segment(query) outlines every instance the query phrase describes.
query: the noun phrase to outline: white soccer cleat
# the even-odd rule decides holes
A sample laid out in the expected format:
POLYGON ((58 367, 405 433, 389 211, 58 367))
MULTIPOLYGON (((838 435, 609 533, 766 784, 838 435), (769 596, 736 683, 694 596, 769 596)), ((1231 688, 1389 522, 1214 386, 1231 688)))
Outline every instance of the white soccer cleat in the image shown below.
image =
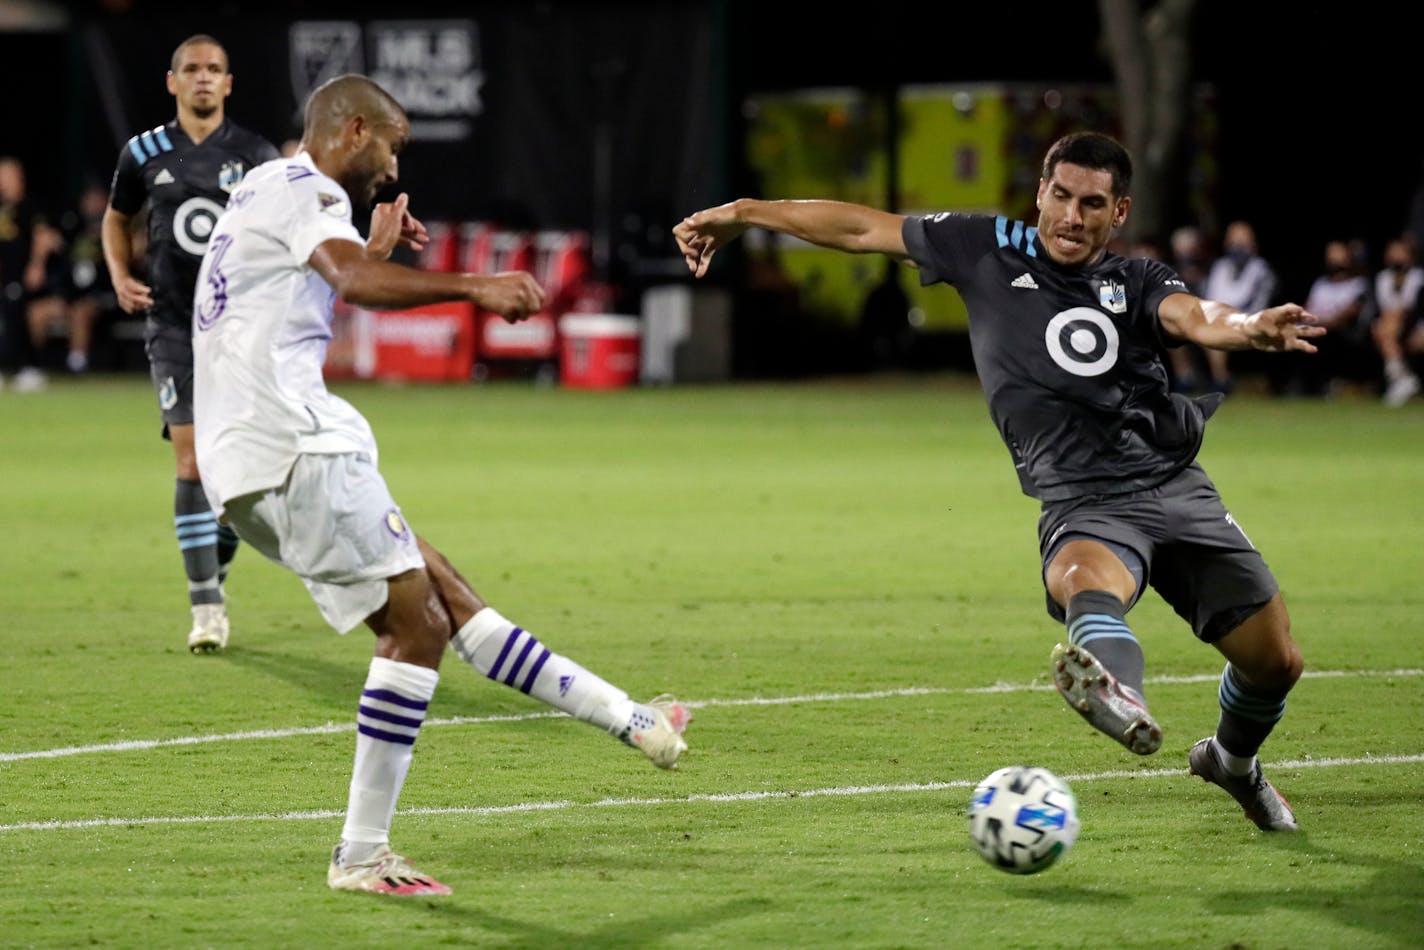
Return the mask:
POLYGON ((328 886, 333 889, 359 891, 398 896, 445 895, 453 893, 450 888, 418 870, 403 857, 391 851, 387 845, 367 860, 346 867, 338 863, 339 845, 333 852, 327 875, 328 886))
POLYGON ((1051 669, 1055 685, 1066 702, 1095 728, 1111 737, 1136 754, 1147 755, 1157 751, 1162 742, 1162 730, 1151 715, 1140 695, 1120 683, 1089 651, 1078 645, 1064 645, 1060 643, 1052 650, 1051 669))
POLYGON ((626 743, 642 750, 657 767, 665 769, 676 768, 678 758, 688 747, 682 736, 692 717, 687 707, 668 694, 662 694, 646 703, 636 705, 628 726, 621 737, 626 743))
POLYGON ((48 381, 46 375, 36 367, 24 367, 18 371, 13 380, 12 387, 16 393, 28 394, 42 392, 47 388, 48 381))
POLYGON ((1397 378, 1390 382, 1383 397, 1383 401, 1386 406, 1392 408, 1399 408, 1420 392, 1421 386, 1419 378, 1411 373, 1397 378))
POLYGON ((194 625, 187 638, 187 646, 192 653, 206 653, 219 652, 225 649, 228 642, 230 629, 224 603, 194 605, 192 609, 194 625))

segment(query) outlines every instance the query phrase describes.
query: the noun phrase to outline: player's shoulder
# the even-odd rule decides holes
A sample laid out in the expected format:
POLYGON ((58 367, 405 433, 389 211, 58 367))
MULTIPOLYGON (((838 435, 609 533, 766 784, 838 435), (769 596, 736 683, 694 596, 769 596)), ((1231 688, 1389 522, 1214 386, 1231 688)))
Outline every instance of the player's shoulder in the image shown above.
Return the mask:
POLYGON ((917 220, 929 227, 987 227, 989 223, 995 220, 995 216, 979 212, 965 211, 942 210, 936 211, 913 213, 907 215, 909 219, 917 220))
POLYGON ((244 155, 255 164, 260 164, 280 157, 278 149, 265 137, 236 122, 229 117, 225 117, 221 128, 222 144, 226 150, 244 155))
POLYGON ((175 138, 171 133, 171 123, 146 129, 136 133, 127 140, 121 150, 119 163, 126 164, 131 160, 135 166, 142 167, 150 161, 176 149, 175 138))
MULTIPOLYGON (((1025 226, 1020 222, 1010 222, 1005 217, 969 211, 939 211, 906 215, 905 231, 909 242, 928 242, 941 248, 954 246, 966 251, 978 246, 988 249, 994 246, 994 234, 1013 235, 1020 250, 1030 246, 1036 230, 1025 226)), ((1001 240, 997 242, 1001 247, 1005 242, 1001 240)))
POLYGON ((335 217, 351 217, 351 206, 349 197, 343 186, 317 168, 308 153, 302 152, 294 156, 265 163, 253 172, 252 176, 260 176, 262 181, 279 183, 289 207, 294 212, 320 213, 335 217))

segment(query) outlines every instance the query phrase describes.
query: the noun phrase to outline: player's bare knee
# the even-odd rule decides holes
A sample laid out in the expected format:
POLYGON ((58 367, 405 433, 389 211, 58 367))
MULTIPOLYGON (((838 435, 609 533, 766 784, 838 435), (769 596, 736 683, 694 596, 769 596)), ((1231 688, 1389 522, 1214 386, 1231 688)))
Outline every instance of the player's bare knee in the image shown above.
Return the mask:
POLYGON ((421 552, 425 559, 430 580, 451 619, 455 630, 486 605, 468 581, 459 573, 445 556, 422 538, 418 538, 421 552))
POLYGON ((1234 659, 1233 664, 1249 683, 1262 690, 1283 693, 1289 691, 1301 677, 1304 667, 1303 657, 1297 645, 1288 637, 1277 639, 1269 646, 1253 653, 1248 664, 1234 659))
POLYGON ((1083 549, 1083 542, 1069 542, 1050 564, 1046 577, 1047 591, 1059 604, 1065 606, 1076 594, 1092 590, 1108 591, 1128 603, 1135 589, 1135 583, 1130 573, 1118 558, 1099 545, 1095 546, 1103 553, 1083 549))

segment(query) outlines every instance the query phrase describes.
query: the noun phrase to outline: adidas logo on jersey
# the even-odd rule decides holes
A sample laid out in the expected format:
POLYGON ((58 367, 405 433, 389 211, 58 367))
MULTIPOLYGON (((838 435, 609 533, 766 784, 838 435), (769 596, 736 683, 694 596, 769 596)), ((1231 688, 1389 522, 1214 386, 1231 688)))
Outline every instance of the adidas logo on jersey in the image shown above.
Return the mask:
POLYGON ((175 182, 174 176, 166 168, 160 170, 155 176, 153 182, 154 186, 170 184, 175 182))
POLYGON ((1026 289, 1039 289, 1037 284, 1029 273, 1026 272, 1011 282, 1011 287, 1026 289))

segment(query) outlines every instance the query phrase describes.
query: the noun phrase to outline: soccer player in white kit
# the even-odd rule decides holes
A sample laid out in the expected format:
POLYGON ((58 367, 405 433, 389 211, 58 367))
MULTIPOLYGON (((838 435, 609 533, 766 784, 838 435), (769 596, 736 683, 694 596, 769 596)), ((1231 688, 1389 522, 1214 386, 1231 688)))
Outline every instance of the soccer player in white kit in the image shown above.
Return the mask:
POLYGON ((410 528, 377 469, 377 446, 369 425, 355 408, 326 389, 322 374, 335 296, 357 306, 396 310, 440 301, 468 300, 515 321, 540 310, 544 293, 526 272, 479 275, 423 272, 387 261, 398 242, 419 250, 427 231, 409 212, 407 195, 374 207, 365 241, 352 224, 352 201, 369 206, 380 188, 397 180, 398 154, 409 139, 408 121, 400 104, 370 79, 348 74, 315 89, 306 104, 302 150, 290 159, 270 162, 248 175, 216 223, 198 278, 194 312, 195 441, 203 485, 213 508, 256 550, 300 575, 328 623, 343 634, 364 621, 378 638, 357 713, 357 745, 345 824, 327 873, 330 887, 398 895, 449 894, 449 888, 419 871, 389 847, 389 827, 447 644, 480 673, 524 692, 639 748, 659 767, 672 768, 686 747, 682 734, 690 718, 687 708, 668 696, 636 704, 621 690, 557 653, 486 605, 443 556, 410 528))

